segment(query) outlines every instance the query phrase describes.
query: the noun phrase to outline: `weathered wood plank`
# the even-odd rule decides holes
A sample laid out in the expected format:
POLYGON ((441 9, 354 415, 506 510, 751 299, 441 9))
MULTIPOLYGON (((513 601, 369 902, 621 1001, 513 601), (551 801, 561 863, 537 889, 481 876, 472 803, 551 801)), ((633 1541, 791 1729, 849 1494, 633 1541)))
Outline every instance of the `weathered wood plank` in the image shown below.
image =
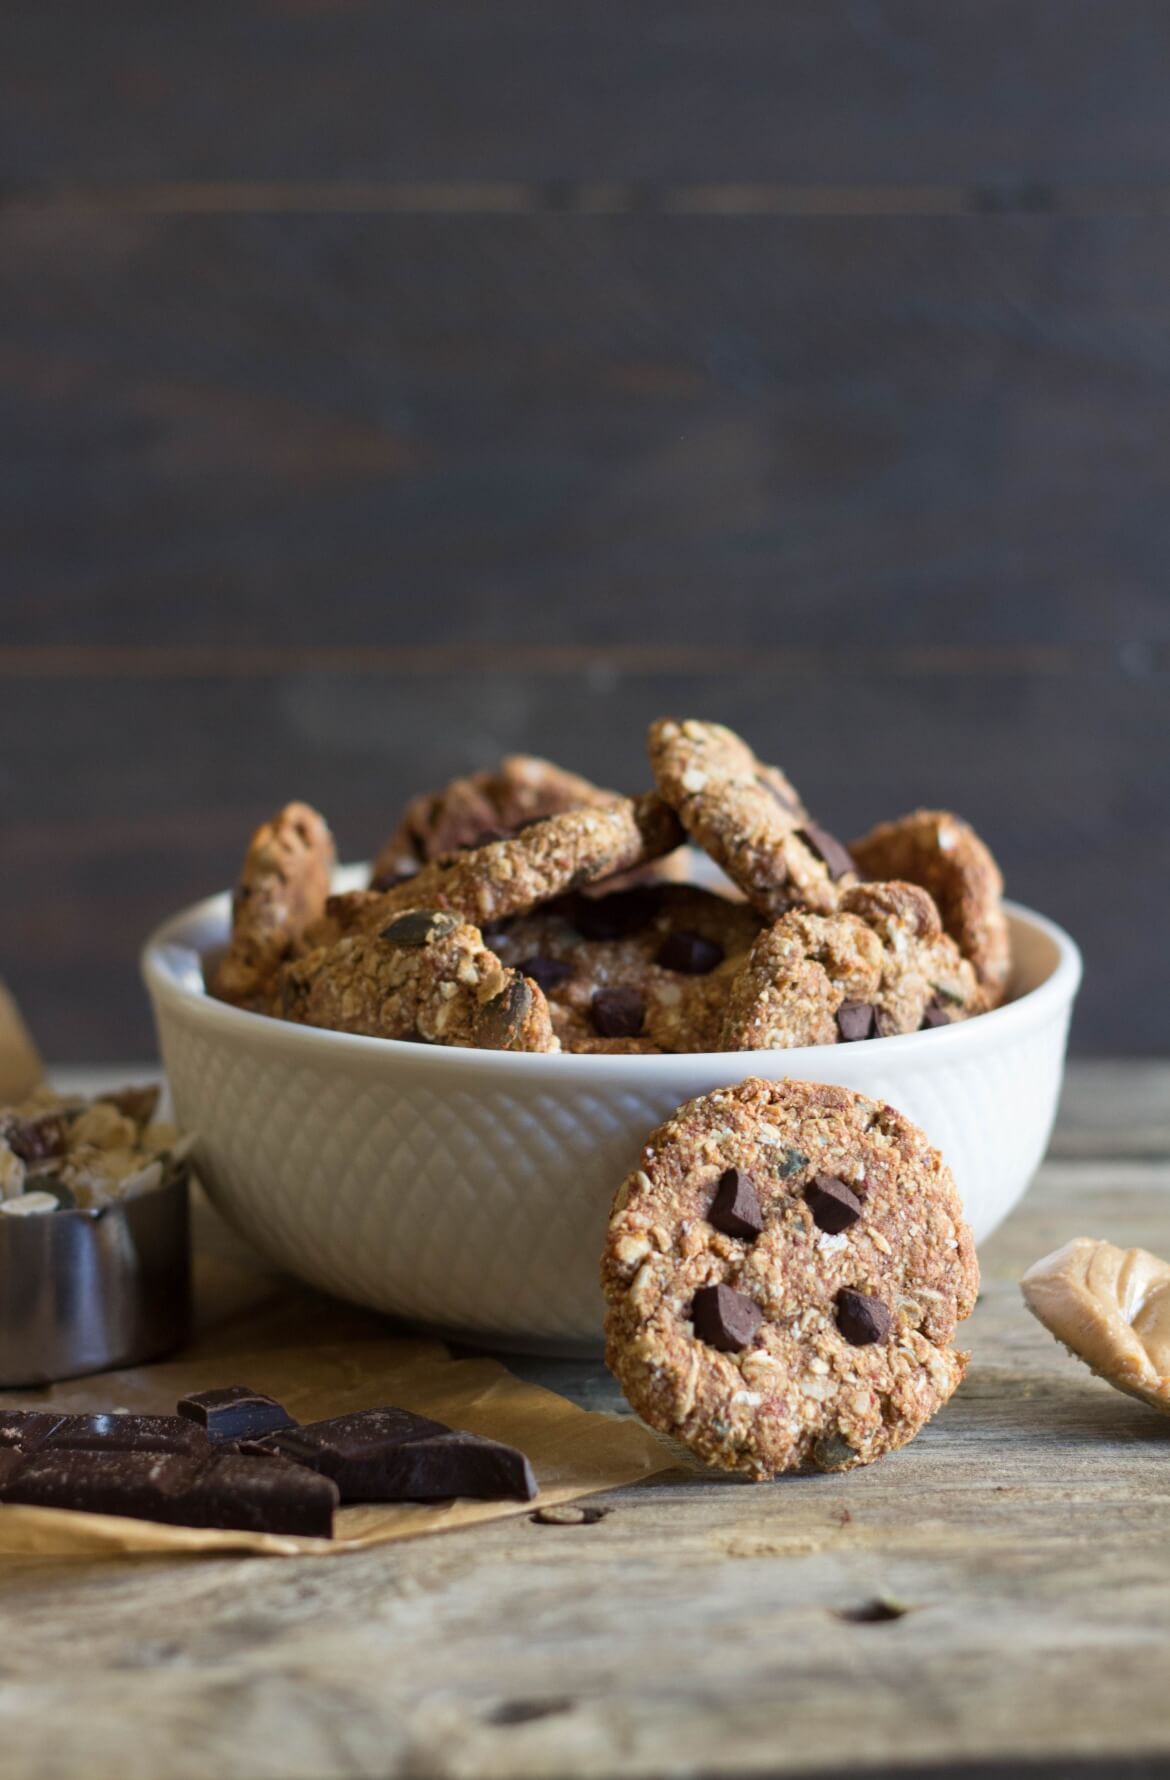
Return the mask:
MULTIPOLYGON (((797 1478, 763 1488, 682 1474, 608 1498, 609 1514, 593 1526, 551 1528, 520 1520, 331 1563, 9 1564, 4 1599, 22 1635, 5 1643, 0 1730, 16 1773, 151 1776, 423 1777, 905 1772, 923 1763, 954 1772, 1017 1774, 1026 1758, 1048 1773, 1125 1774, 1125 1760, 1170 1760, 1165 1701, 1164 1598, 1170 1583, 1168 1421, 1110 1390, 1071 1361, 1023 1311, 1014 1280, 1045 1244, 1094 1227, 1120 1241, 1163 1242, 1170 1165, 1050 1163, 1026 1203, 986 1251, 984 1293, 969 1330, 975 1355, 968 1382, 945 1414, 902 1454, 853 1476, 797 1478), (911 1609, 888 1623, 851 1623, 848 1613, 883 1595, 911 1609), (71 1642, 67 1675, 58 1660, 64 1626, 71 1642), (128 1675, 133 1680, 133 1721, 122 1708, 128 1675)), ((551 1366, 544 1375, 567 1385, 581 1369, 551 1366)))
POLYGON ((939 181, 1029 189, 1066 178, 1139 183, 1170 177, 1162 110, 1170 40, 1158 0, 1118 0, 1106 10, 1088 0, 954 0, 943 9, 922 0, 886 0, 878 7, 800 0, 778 9, 759 0, 651 0, 632 10, 612 0, 582 8, 532 0, 447 0, 423 8, 358 1, 342 7, 241 1, 159 13, 124 0, 100 8, 48 0, 9 12, 0 67, 1 168, 10 181, 140 180, 231 177, 499 180, 769 180, 841 183, 939 181))
POLYGON ((1170 479, 1170 446, 1162 419, 1170 385, 1164 342, 1170 244, 1162 226, 1134 222, 888 221, 605 219, 81 218, 53 215, 0 217, 0 520, 9 536, 5 643, 250 646, 493 644, 888 648, 938 645, 1098 650, 1128 674, 1163 671, 1170 616, 1160 585, 1170 522, 1153 493, 1170 479))

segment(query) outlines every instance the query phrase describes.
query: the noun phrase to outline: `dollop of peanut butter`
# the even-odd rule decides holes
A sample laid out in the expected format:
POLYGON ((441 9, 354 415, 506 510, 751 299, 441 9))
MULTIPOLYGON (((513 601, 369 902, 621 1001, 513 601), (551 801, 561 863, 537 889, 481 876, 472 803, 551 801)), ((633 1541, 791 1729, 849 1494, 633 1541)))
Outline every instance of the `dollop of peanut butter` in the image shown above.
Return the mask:
POLYGON ((1020 1282, 1027 1307, 1069 1350, 1114 1387, 1170 1414, 1170 1263, 1142 1248, 1125 1250, 1105 1241, 1081 1237, 1034 1263, 1020 1282))

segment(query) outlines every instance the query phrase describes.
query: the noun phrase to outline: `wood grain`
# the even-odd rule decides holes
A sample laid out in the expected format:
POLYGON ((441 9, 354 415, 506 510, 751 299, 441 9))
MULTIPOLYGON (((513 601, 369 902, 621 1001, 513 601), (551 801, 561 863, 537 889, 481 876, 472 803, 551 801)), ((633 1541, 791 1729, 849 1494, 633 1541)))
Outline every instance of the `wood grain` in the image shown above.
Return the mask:
POLYGON ((458 181, 682 180, 832 183, 970 183, 1001 197, 1069 179, 1145 184, 1170 178, 1163 108, 1170 35, 1159 0, 1025 0, 882 1, 792 0, 780 9, 761 0, 597 0, 582 9, 551 0, 441 0, 424 7, 359 0, 333 6, 293 0, 213 0, 196 8, 151 8, 121 0, 94 9, 63 0, 10 9, 0 67, 1 166, 13 181, 204 179, 442 179, 458 181))
MULTIPOLYGON (((21 1635, 5 1642, 0 1727, 12 1771, 63 1780, 83 1767, 96 1780, 305 1777, 609 1776, 940 1772, 995 1776, 1164 1773, 1170 1750, 1165 1704, 1164 1598, 1170 1579, 1166 1469, 1170 1422, 1094 1380, 1022 1310, 1016 1278, 1045 1247, 1084 1231, 1164 1247, 1170 1157, 1136 1163, 1114 1154, 1113 1077, 1083 1067, 1076 1081, 1081 1141, 1097 1129, 1100 1160, 1049 1162, 1021 1209, 985 1250, 983 1296, 969 1327, 974 1357, 968 1381, 941 1417, 906 1451, 852 1476, 793 1478, 763 1488, 685 1473, 603 1499, 609 1514, 592 1525, 547 1528, 523 1519, 338 1561, 7 1565, 4 1606, 21 1635), (849 1617, 884 1597, 908 1609, 885 1623, 849 1617)), ((618 1402, 600 1368, 526 1363, 524 1369, 592 1404, 618 1402)), ((1140 1118, 1160 1122, 1166 1065, 1140 1118)))

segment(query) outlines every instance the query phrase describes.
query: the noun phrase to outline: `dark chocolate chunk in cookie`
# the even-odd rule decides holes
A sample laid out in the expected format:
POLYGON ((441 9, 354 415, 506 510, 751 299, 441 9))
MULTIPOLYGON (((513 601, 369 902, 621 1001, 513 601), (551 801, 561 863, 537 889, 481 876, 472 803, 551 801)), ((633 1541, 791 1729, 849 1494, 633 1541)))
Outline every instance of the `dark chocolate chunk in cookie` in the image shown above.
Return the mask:
POLYGON ((805 1199, 810 1207, 817 1227, 828 1234, 836 1234, 850 1227, 862 1214, 862 1204, 854 1190, 842 1180, 824 1173, 816 1174, 805 1190, 805 1199))
POLYGON ((728 1168, 720 1178, 708 1214, 708 1221, 717 1229, 730 1236, 753 1240, 763 1232, 764 1223, 758 1197, 751 1179, 737 1168, 728 1168))
POLYGON ((597 1033, 604 1038, 629 1038, 638 1036, 642 1032, 645 1016, 645 1003, 642 994, 635 989, 620 986, 600 990, 594 995, 591 1006, 591 1019, 597 1033))
POLYGON ((692 1320, 696 1337, 722 1352, 737 1351, 747 1346, 763 1321, 763 1314, 752 1299, 723 1284, 701 1288, 695 1293, 692 1305, 692 1320))
POLYGON ((813 821, 807 819, 797 833, 828 868, 832 877, 836 880, 856 871, 855 863, 845 846, 831 833, 813 821))
POLYGON ((951 1024, 951 1015, 947 1008, 939 999, 935 997, 924 1009, 920 1029, 924 1030, 933 1029, 951 1024))
POLYGON ((840 1039, 844 1043, 865 1040, 876 1035, 876 1010, 870 1003, 851 1001, 842 1004, 835 1015, 840 1039))
POLYGON ((724 949, 719 943, 696 933, 680 929, 667 935, 656 955, 656 962, 664 968, 688 975, 707 975, 724 960, 724 949))
POLYGON ((571 978, 573 974, 573 968, 571 964, 554 958, 542 956, 533 956, 517 963, 514 968, 522 975, 531 979, 546 993, 571 978))
POLYGON ((844 1337, 852 1346, 864 1346, 884 1342, 889 1333, 892 1320, 890 1309, 879 1299, 849 1288, 843 1288, 837 1293, 835 1314, 837 1326, 844 1337))
POLYGON ((641 886, 593 898, 581 896, 575 899, 569 917, 576 930, 585 938, 593 940, 615 940, 633 935, 649 924, 659 908, 660 896, 653 886, 641 886))

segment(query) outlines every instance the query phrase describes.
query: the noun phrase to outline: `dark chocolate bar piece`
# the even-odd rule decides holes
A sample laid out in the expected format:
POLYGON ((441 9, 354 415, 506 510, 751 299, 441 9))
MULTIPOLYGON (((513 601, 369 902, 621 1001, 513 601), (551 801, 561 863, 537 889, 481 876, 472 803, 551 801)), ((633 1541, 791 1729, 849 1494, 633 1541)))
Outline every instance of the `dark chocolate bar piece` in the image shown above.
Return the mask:
POLYGON ((212 1442, 255 1440, 278 1430, 297 1426, 296 1419, 273 1398, 241 1384, 195 1393, 180 1400, 177 1405, 178 1415, 204 1428, 212 1442))
POLYGON ((331 1480, 275 1458, 248 1458, 222 1453, 200 1461, 184 1453, 136 1450, 53 1447, 25 1456, 11 1450, 0 1453, 0 1494, 5 1502, 130 1517, 173 1525, 332 1537, 333 1513, 340 1497, 331 1480))
POLYGON ((162 1521, 173 1520, 173 1507, 183 1491, 193 1483, 199 1466, 184 1454, 153 1451, 75 1449, 46 1447, 24 1459, 4 1485, 3 1499, 8 1502, 162 1521))
POLYGON ((335 1482, 307 1468, 273 1456, 251 1457, 219 1452, 202 1465, 190 1488, 180 1497, 176 1519, 186 1525, 332 1538, 333 1516, 340 1499, 335 1482))
POLYGON ((245 1451, 272 1452, 331 1477, 338 1485, 342 1502, 443 1499, 458 1495, 483 1497, 508 1496, 531 1499, 537 1488, 528 1460, 514 1449, 447 1426, 405 1410, 389 1407, 358 1412, 279 1433, 245 1447, 245 1451))
POLYGON ((44 1412, 9 1409, 0 1413, 0 1449, 16 1449, 23 1453, 30 1453, 35 1450, 49 1437, 65 1418, 58 1412, 44 1412))
POLYGON ((430 1501, 458 1497, 486 1499, 509 1498, 532 1500, 538 1487, 528 1458, 516 1449, 466 1432, 453 1431, 407 1444, 384 1455, 377 1476, 377 1490, 368 1492, 364 1499, 430 1501))
POLYGON ((157 1416, 116 1413, 66 1415, 42 1444, 49 1449, 185 1453, 199 1458, 207 1455, 209 1444, 206 1432, 191 1421, 178 1416, 157 1416))

